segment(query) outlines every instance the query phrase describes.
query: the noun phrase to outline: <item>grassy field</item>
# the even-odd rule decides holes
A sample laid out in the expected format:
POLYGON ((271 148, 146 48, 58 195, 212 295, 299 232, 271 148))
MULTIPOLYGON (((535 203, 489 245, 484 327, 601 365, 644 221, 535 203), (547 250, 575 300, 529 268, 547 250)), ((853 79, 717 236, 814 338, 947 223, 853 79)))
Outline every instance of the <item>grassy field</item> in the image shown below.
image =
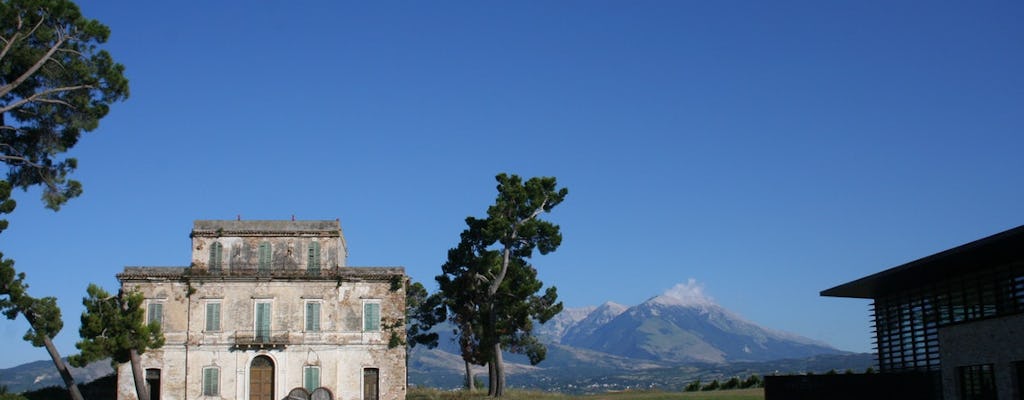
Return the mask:
MULTIPOLYGON (((733 390, 683 393, 679 392, 647 392, 631 391, 577 396, 553 393, 528 391, 510 390, 504 398, 510 400, 567 400, 571 399, 584 400, 764 400, 764 394, 763 389, 744 389, 740 390, 733 390)), ((432 389, 418 388, 409 390, 407 400, 466 400, 487 399, 486 392, 480 392, 468 393, 464 391, 457 391, 451 392, 432 389)))

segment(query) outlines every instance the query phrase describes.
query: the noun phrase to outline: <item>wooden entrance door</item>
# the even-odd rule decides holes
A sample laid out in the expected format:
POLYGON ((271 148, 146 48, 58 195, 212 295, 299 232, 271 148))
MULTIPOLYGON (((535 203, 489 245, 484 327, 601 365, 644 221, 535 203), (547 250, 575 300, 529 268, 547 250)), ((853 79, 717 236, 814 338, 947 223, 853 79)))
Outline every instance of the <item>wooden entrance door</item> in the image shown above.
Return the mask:
POLYGON ((250 400, 273 400, 274 384, 274 366, 272 361, 269 357, 263 356, 259 356, 252 360, 250 371, 250 400))
POLYGON ((379 370, 375 368, 364 368, 363 385, 363 400, 379 400, 379 370))

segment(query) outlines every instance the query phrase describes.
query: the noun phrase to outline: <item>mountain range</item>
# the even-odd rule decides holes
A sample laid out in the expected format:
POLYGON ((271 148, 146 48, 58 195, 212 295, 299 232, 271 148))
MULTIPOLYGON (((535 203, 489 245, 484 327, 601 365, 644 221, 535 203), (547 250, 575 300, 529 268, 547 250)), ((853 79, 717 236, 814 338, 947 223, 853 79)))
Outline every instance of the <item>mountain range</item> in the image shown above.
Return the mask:
MULTIPOLYGON (((560 385, 573 391, 581 382, 621 377, 613 388, 622 389, 632 385, 651 384, 641 379, 654 379, 652 375, 665 375, 667 380, 683 385, 682 376, 704 379, 727 373, 761 373, 813 371, 817 368, 863 370, 874 363, 871 354, 853 354, 839 350, 825 343, 797 335, 759 326, 722 307, 703 294, 701 287, 691 280, 632 307, 610 302, 597 306, 567 309, 545 324, 537 325, 535 333, 548 348, 547 359, 532 367, 522 355, 505 354, 510 383, 547 390, 560 385), (638 377, 631 381, 626 376, 638 377)), ((461 385, 464 367, 454 342, 452 326, 436 328, 441 337, 438 349, 415 348, 410 357, 410 383, 443 387, 461 385)), ((486 375, 486 371, 481 367, 474 373, 486 375)))

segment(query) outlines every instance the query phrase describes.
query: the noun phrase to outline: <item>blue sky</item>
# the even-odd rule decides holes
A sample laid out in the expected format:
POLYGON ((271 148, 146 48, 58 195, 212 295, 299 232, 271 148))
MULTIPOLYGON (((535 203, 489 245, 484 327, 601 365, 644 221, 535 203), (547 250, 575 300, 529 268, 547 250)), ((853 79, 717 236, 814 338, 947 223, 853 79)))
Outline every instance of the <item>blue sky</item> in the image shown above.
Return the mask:
MULTIPOLYGON (((462 2, 87 2, 80 3, 84 13, 109 25, 113 35, 106 47, 126 68, 133 93, 73 149, 86 193, 57 213, 42 209, 37 190, 18 194, 19 205, 0 239, 0 249, 27 273, 33 296, 57 295, 66 323, 56 342, 64 355, 73 354, 82 299, 89 281, 116 290, 115 274, 126 265, 188 265, 190 224, 196 219, 340 219, 350 248, 349 265, 402 265, 415 280, 431 283, 469 215, 481 216, 495 196, 493 175, 555 176, 571 193, 547 218, 561 225, 565 241, 556 253, 533 259, 545 283, 555 286, 569 308, 612 301, 634 305, 693 277, 718 303, 759 324, 812 337, 852 351, 870 351, 869 301, 818 297, 821 290, 1024 223, 1024 157, 1024 2, 835 2, 650 1, 462 2)), ((25 322, 0 322, 1 368, 47 356, 21 339, 25 322)))

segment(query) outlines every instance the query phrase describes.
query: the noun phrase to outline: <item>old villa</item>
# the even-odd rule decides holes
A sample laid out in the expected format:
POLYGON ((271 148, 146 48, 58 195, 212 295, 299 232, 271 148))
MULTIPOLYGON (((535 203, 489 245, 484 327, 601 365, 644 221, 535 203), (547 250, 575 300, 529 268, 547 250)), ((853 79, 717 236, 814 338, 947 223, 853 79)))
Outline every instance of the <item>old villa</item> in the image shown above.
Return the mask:
MULTIPOLYGON (((405 346, 400 345, 404 339, 405 277, 402 267, 347 267, 347 246, 338 221, 242 221, 196 220, 191 234, 192 262, 190 267, 128 267, 117 277, 125 290, 139 290, 145 295, 147 320, 160 322, 167 342, 162 349, 147 351, 141 358, 151 399, 248 399, 252 400, 293 399, 405 399, 406 390, 405 346)), ((118 399, 136 399, 130 364, 125 363, 118 370, 118 399)))

